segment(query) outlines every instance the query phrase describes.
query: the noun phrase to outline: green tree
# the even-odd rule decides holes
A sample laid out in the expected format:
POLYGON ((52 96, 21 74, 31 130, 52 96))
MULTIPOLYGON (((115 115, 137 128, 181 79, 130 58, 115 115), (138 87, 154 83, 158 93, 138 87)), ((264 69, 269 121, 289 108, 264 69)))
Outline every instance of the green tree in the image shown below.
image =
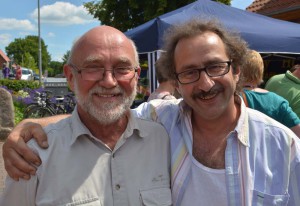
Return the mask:
POLYGON ((62 64, 64 64, 62 65, 66 64, 70 55, 70 50, 68 50, 63 56, 62 58, 63 62, 62 64))
POLYGON ((58 61, 51 61, 49 65, 48 71, 48 75, 50 76, 54 76, 58 74, 62 74, 63 72, 63 63, 58 61))
MULTIPOLYGON (((38 44, 38 36, 29 35, 24 38, 17 38, 12 42, 5 48, 6 52, 8 55, 13 57, 15 62, 19 64, 24 61, 25 54, 26 52, 30 54, 34 59, 36 63, 36 67, 38 67, 38 53, 39 49, 38 44)), ((44 42, 42 38, 41 40, 42 68, 44 70, 47 68, 49 63, 51 59, 51 57, 47 50, 47 47, 44 42)))
MULTIPOLYGON (((190 3, 197 1, 195 0, 151 0, 146 1, 136 0, 98 0, 85 3, 84 2, 84 6, 88 11, 91 14, 97 19, 100 20, 103 25, 109 25, 117 28, 122 31, 126 31, 137 26, 146 22, 158 16, 186 5, 190 3)), ((231 0, 215 0, 225 4, 230 5, 231 0)))
POLYGON ((24 61, 21 64, 21 66, 26 67, 32 69, 37 73, 39 73, 38 71, 37 62, 36 64, 35 60, 29 52, 25 52, 24 57, 22 60, 24 61))
POLYGON ((231 5, 231 0, 212 0, 214 1, 222 3, 227 5, 231 5))

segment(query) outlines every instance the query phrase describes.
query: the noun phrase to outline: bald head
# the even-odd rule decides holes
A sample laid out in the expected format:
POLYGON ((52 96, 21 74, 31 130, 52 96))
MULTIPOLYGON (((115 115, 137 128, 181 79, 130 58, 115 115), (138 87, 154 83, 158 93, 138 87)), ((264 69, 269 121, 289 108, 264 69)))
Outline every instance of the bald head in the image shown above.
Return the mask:
MULTIPOLYGON (((108 26, 98 26, 93 28, 81 36, 74 44, 71 50, 71 52, 69 58, 68 63, 76 61, 79 55, 81 58, 86 52, 84 51, 90 50, 99 49, 98 50, 110 48, 112 50, 122 47, 130 49, 133 53, 136 66, 138 66, 139 62, 139 60, 137 50, 135 45, 133 41, 126 37, 122 32, 115 28, 108 26)), ((88 59, 93 58, 95 57, 88 57, 88 59)))

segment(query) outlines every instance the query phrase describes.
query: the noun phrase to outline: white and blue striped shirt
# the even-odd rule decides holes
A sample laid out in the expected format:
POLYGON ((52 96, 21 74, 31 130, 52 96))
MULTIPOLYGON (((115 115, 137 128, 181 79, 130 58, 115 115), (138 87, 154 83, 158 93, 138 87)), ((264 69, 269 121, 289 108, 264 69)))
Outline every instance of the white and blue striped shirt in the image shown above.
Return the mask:
MULTIPOLYGON (((260 112, 248 108, 241 102, 241 114, 234 131, 228 134, 227 143, 225 154, 225 161, 227 205, 234 206, 277 205, 300 205, 300 139, 288 128, 260 112)), ((167 131, 171 139, 172 193, 173 205, 192 205, 190 204, 181 202, 184 196, 185 189, 189 183, 191 172, 192 139, 191 114, 191 108, 182 100, 154 100, 140 106, 135 110, 135 114, 140 117, 157 121, 163 124, 167 131)), ((210 203, 199 202, 198 205, 210 205, 210 203)))

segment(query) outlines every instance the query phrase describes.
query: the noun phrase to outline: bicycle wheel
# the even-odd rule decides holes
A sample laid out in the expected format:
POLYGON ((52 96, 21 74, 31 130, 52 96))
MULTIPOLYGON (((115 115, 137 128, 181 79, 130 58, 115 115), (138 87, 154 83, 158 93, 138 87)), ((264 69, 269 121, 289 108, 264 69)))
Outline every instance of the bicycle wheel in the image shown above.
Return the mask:
POLYGON ((32 104, 27 105, 25 109, 24 108, 24 112, 23 116, 25 117, 25 114, 29 114, 28 113, 31 109, 35 107, 39 107, 40 106, 36 103, 30 103, 32 104))
POLYGON ((25 114, 24 112, 24 117, 27 118, 37 118, 51 116, 54 114, 48 109, 49 108, 37 106, 35 107, 31 107, 25 114))

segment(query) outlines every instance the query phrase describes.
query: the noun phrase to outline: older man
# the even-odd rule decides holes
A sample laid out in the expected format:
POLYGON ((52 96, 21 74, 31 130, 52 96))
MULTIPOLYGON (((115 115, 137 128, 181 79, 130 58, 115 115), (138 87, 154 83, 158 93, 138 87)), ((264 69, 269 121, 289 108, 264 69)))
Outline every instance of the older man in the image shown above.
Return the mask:
POLYGON ((157 123, 135 118, 131 115, 130 107, 135 97, 138 77, 140 71, 137 52, 132 41, 119 31, 111 27, 101 26, 93 29, 84 34, 73 46, 68 63, 64 67, 64 71, 71 89, 75 92, 78 102, 77 107, 72 116, 47 127, 45 131, 49 137, 49 149, 41 150, 33 140, 27 144, 40 156, 42 163, 37 170, 37 175, 27 181, 22 180, 18 182, 8 178, 4 193, 0 200, 0 205, 84 205, 146 205, 150 203, 158 205, 171 205, 171 196, 169 172, 169 138, 164 128, 157 123))
MULTIPOLYGON (((159 59, 165 64, 166 74, 178 82, 178 90, 184 99, 178 100, 154 100, 140 106, 135 112, 139 116, 161 122, 167 130, 171 139, 172 193, 173 205, 229 205, 234 206, 249 205, 300 205, 300 198, 300 141, 291 130, 260 112, 247 108, 239 96, 239 79, 242 68, 243 59, 247 49, 245 42, 237 35, 227 31, 220 25, 214 21, 193 20, 184 24, 180 24, 174 27, 167 33, 165 51, 159 59)), ((33 169, 27 164, 19 160, 16 151, 27 157, 32 157, 32 153, 22 146, 18 147, 16 143, 5 144, 5 152, 7 166, 11 175, 20 175, 33 169), (12 165, 12 161, 17 162, 18 169, 12 165)), ((22 144, 23 140, 17 137, 17 131, 11 135, 10 140, 22 144)))

